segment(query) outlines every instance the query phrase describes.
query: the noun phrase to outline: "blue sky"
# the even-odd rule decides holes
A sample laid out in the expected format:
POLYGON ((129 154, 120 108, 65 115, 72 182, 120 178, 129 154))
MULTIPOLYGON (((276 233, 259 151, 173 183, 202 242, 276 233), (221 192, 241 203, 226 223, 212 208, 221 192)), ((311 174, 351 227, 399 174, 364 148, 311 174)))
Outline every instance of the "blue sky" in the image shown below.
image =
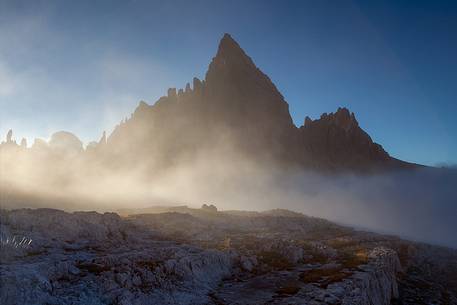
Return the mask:
POLYGON ((183 87, 195 76, 202 78, 223 34, 229 32, 278 87, 289 104, 295 124, 301 125, 306 114, 315 119, 322 113, 335 111, 339 106, 345 106, 355 113, 362 127, 393 156, 409 161, 432 165, 457 163, 457 2, 429 1, 122 1, 0 1, 0 131, 3 136, 12 127, 17 138, 26 137, 30 142, 36 137, 48 138, 55 130, 69 130, 86 142, 98 139, 104 129, 109 131, 122 119, 130 115, 140 100, 152 103, 165 94, 168 87, 183 87))

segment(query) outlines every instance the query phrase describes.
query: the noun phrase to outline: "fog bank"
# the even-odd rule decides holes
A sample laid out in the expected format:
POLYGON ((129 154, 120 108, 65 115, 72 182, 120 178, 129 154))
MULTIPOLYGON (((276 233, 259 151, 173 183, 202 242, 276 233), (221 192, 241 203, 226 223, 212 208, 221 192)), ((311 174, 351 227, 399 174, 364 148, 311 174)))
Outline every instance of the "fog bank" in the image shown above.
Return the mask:
POLYGON ((457 171, 453 169, 426 168, 413 170, 390 171, 374 174, 319 173, 310 171, 287 170, 270 163, 260 164, 242 157, 235 151, 224 150, 201 154, 190 162, 187 158, 177 160, 169 167, 152 169, 139 159, 136 167, 117 169, 115 159, 109 167, 93 152, 87 151, 69 154, 56 150, 50 152, 38 147, 26 150, 13 146, 13 150, 2 150, 2 164, 0 178, 0 206, 6 208, 35 207, 49 207, 70 210, 85 210, 114 211, 121 208, 138 208, 156 205, 186 205, 198 207, 205 203, 216 205, 219 209, 264 210, 279 208, 288 209, 323 218, 358 228, 397 235, 407 238, 457 248, 457 223, 455 219, 457 212, 457 171))

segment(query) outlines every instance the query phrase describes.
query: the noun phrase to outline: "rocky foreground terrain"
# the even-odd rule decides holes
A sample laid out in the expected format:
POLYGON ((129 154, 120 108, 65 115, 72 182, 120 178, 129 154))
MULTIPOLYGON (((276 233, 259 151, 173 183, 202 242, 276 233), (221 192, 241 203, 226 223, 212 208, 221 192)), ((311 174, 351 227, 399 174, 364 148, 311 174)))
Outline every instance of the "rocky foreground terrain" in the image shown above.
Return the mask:
POLYGON ((77 212, 71 213, 50 209, 38 209, 0 210, 1 230, 0 304, 142 304, 373 304, 457 304, 457 251, 406 241, 399 238, 358 231, 323 220, 284 210, 261 212, 219 211, 213 206, 204 205, 201 209, 158 207, 140 211, 124 210, 116 213, 77 212))

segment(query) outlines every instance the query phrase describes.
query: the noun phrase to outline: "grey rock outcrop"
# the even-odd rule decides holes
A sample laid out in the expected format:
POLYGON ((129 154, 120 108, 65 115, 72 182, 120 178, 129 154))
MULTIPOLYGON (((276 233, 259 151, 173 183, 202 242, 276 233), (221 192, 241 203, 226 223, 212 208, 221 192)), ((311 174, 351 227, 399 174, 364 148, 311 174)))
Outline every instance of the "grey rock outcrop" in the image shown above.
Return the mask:
POLYGON ((1 219, 2 232, 7 230, 9 234, 22 234, 30 237, 33 241, 30 246, 13 256, 5 257, 1 251, 0 304, 177 304, 203 304, 208 302, 207 292, 214 287, 221 279, 230 275, 236 255, 215 250, 205 250, 191 246, 162 241, 159 235, 147 230, 141 230, 125 221, 115 214, 88 212, 80 212, 69 214, 61 211, 47 209, 31 210, 26 209, 7 212, 2 212, 1 219))
POLYGON ((6 141, 7 143, 11 143, 12 141, 12 137, 13 133, 11 129, 7 132, 6 141))
POLYGON ((5 249, 10 246, 0 243, 0 303, 5 305, 54 304, 209 304, 330 304, 387 305, 396 299, 407 304, 412 297, 413 283, 427 281, 421 288, 421 296, 437 304, 455 304, 453 274, 456 269, 448 262, 455 261, 457 254, 437 248, 419 246, 391 237, 356 231, 296 213, 281 211, 280 215, 274 216, 270 213, 251 213, 239 215, 217 211, 213 213, 181 207, 194 215, 169 212, 152 215, 135 215, 123 218, 113 213, 79 212, 69 213, 51 209, 0 211, 0 228, 3 236, 23 236, 32 242, 11 251, 5 249), (428 274, 418 278, 418 269, 428 274))
POLYGON ((348 285, 345 289, 350 290, 342 300, 342 305, 387 305, 391 304, 392 300, 399 297, 397 278, 397 274, 401 271, 401 267, 397 253, 390 249, 382 248, 376 248, 369 253, 370 264, 360 267, 364 272, 358 272, 348 281, 348 285))

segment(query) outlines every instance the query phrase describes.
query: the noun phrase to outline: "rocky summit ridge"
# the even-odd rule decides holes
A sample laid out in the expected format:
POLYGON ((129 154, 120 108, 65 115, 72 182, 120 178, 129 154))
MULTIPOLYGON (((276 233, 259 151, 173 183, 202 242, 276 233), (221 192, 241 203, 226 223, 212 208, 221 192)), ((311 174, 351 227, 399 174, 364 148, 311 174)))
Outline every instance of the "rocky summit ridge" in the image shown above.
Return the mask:
POLYGON ((117 151, 119 156, 125 154, 125 146, 139 156, 143 154, 165 162, 171 158, 192 158, 192 154, 214 151, 214 147, 227 146, 248 158, 261 162, 266 161, 288 166, 325 170, 366 170, 407 168, 416 166, 393 158, 360 127, 354 115, 345 108, 339 108, 335 113, 323 114, 317 121, 306 118, 303 126, 299 127, 295 126, 289 112, 289 105, 268 76, 263 73, 230 35, 226 33, 221 40, 216 55, 211 61, 204 80, 193 78, 193 87, 188 83, 184 89, 169 88, 167 96, 161 97, 153 106, 141 101, 130 119, 117 126, 107 142, 110 151, 117 151))
MULTIPOLYGON (((89 160, 95 160, 109 169, 115 164, 116 169, 141 167, 149 172, 170 167, 179 163, 192 164, 197 158, 229 164, 233 161, 245 160, 260 164, 267 168, 273 167, 327 171, 356 171, 368 172, 404 168, 414 168, 419 166, 393 158, 360 127, 354 114, 346 108, 338 108, 335 113, 324 113, 319 119, 313 120, 306 116, 303 126, 296 127, 289 112, 289 105, 269 77, 261 71, 233 38, 225 33, 219 44, 215 57, 211 61, 203 81, 195 78, 182 89, 169 88, 166 94, 150 105, 142 100, 129 119, 123 120, 108 137, 105 132, 99 141, 89 143, 84 151, 90 152, 89 160)), ((65 132, 58 132, 52 136, 50 143, 37 139, 32 147, 40 151, 59 150, 79 154, 83 152, 82 144, 75 135, 65 132)), ((24 139, 19 146, 14 140, 10 129, 6 140, 0 147, 0 153, 28 147, 24 139)))

